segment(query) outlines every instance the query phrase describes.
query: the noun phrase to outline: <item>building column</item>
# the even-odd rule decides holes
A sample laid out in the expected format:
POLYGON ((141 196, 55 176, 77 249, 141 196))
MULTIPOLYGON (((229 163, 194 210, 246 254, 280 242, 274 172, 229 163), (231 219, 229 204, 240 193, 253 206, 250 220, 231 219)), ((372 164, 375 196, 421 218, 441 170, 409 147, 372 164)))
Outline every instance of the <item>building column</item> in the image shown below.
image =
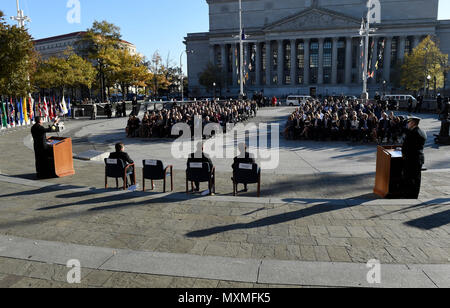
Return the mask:
POLYGON ((384 60, 383 71, 384 79, 388 85, 390 82, 391 65, 392 51, 392 37, 386 37, 385 44, 384 56, 384 60))
POLYGON ((324 38, 319 38, 319 52, 318 54, 319 58, 318 79, 318 84, 323 84, 323 54, 324 42, 324 38))
POLYGON ((256 86, 260 86, 262 82, 261 81, 261 49, 260 42, 256 42, 255 44, 256 48, 255 49, 256 53, 255 58, 255 80, 256 86))
POLYGON ((404 59, 405 53, 406 40, 406 37, 402 36, 399 37, 398 55, 398 59, 401 61, 405 60, 404 59))
POLYGON ((232 51, 232 62, 233 60, 232 67, 233 67, 232 72, 232 87, 237 87, 238 85, 238 80, 239 70, 238 65, 236 65, 238 62, 238 45, 236 44, 232 44, 231 53, 232 51))
POLYGON ((373 70, 374 74, 374 76, 371 80, 370 78, 370 84, 376 84, 376 76, 377 72, 376 68, 376 64, 378 60, 378 52, 379 38, 377 37, 372 37, 373 41, 374 41, 374 45, 372 58, 371 69, 371 73, 373 70))
POLYGON ((304 85, 306 85, 306 86, 310 84, 310 39, 308 38, 309 39, 304 39, 304 85))
POLYGON ((211 63, 215 65, 216 64, 215 53, 215 45, 210 45, 209 48, 209 59, 211 63))
POLYGON ((352 39, 351 37, 347 37, 346 40, 346 47, 345 66, 345 84, 347 85, 351 84, 352 80, 352 50, 353 46, 352 43, 352 39))
POLYGON ((266 86, 270 86, 272 83, 272 66, 273 60, 271 48, 271 41, 269 40, 270 41, 266 41, 266 86))
POLYGON ((225 72, 227 71, 227 63, 226 50, 226 46, 225 44, 221 44, 220 46, 221 50, 221 61, 222 71, 225 72))
POLYGON ((297 60, 296 62, 297 56, 297 44, 295 39, 291 40, 290 39, 291 53, 291 69, 290 73, 291 79, 291 85, 293 86, 297 84, 297 77, 296 79, 297 73, 296 75, 297 67, 297 60))
POLYGON ((332 84, 337 84, 337 74, 338 62, 338 44, 339 38, 337 37, 333 37, 332 42, 332 76, 331 80, 332 84))
POLYGON ((277 41, 278 47, 278 65, 277 67, 278 71, 277 76, 278 74, 278 85, 280 86, 284 85, 284 47, 283 40, 279 40, 277 41))

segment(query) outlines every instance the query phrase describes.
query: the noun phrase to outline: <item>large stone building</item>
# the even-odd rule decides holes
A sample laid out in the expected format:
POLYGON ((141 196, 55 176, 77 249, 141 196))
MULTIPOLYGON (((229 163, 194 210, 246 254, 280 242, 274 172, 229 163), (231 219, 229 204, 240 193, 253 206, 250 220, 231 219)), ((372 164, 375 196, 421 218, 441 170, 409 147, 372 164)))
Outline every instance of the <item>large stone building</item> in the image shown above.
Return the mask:
MULTIPOLYGON (((71 48, 76 51, 77 47, 77 43, 81 40, 83 36, 86 32, 80 31, 81 32, 76 32, 57 36, 40 39, 34 41, 35 49, 41 56, 44 59, 54 56, 58 57, 62 56, 67 49, 71 48)), ((136 54, 136 46, 133 44, 124 40, 121 40, 121 44, 123 48, 127 48, 131 54, 136 54)))
MULTIPOLYGON (((359 32, 363 16, 367 15, 366 0, 243 0, 243 26, 248 37, 244 47, 244 63, 246 67, 245 93, 264 90, 265 95, 312 94, 322 95, 345 94, 361 95, 362 89, 362 68, 359 32)), ((377 32, 373 39, 373 54, 378 55, 383 50, 384 55, 376 73, 369 81, 369 92, 392 90, 392 81, 397 64, 426 36, 431 35, 437 38, 444 53, 450 54, 450 20, 437 21, 439 0, 381 0, 381 24, 376 24, 377 32)), ((236 38, 239 32, 239 0, 207 0, 209 6, 210 32, 188 34, 185 39, 186 49, 195 51, 188 54, 188 76, 191 95, 211 95, 200 85, 198 76, 210 62, 220 66, 225 73, 226 85, 222 90, 222 95, 235 96, 239 93, 239 45, 236 38)), ((373 55, 371 67, 375 66, 378 57, 373 55)), ((446 88, 450 84, 447 77, 446 88)))

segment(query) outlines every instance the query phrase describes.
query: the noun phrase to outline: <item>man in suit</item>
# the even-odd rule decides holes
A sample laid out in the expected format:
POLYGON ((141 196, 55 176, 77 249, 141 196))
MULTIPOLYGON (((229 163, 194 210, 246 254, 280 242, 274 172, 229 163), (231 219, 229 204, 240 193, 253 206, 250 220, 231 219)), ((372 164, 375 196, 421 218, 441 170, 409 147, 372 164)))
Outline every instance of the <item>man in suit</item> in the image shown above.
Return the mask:
MULTIPOLYGON (((128 165, 135 163, 125 151, 125 147, 123 143, 116 143, 115 148, 116 152, 110 153, 109 159, 119 159, 121 160, 128 165)), ((130 178, 130 183, 132 187, 136 184, 134 180, 134 176, 133 175, 135 171, 133 167, 127 170, 131 173, 129 174, 130 178)))
POLYGON ((423 150, 427 139, 427 136, 425 132, 419 128, 419 126, 421 119, 416 117, 410 117, 408 120, 406 135, 402 150, 404 163, 403 170, 404 198, 411 199, 418 199, 420 193, 421 181, 421 174, 425 159, 423 150))
POLYGON ((34 121, 37 123, 32 126, 31 131, 34 142, 35 160, 37 175, 38 179, 44 179, 52 177, 52 173, 51 166, 49 160, 53 155, 52 151, 52 147, 48 145, 46 135, 46 133, 51 132, 56 130, 55 126, 59 121, 58 117, 55 121, 53 125, 48 128, 44 128, 43 123, 43 119, 40 117, 36 117, 34 121))
MULTIPOLYGON (((214 166, 212 162, 212 161, 208 155, 204 153, 203 143, 199 142, 197 146, 197 149, 195 153, 190 154, 187 163, 188 168, 190 163, 207 163, 209 166, 210 170, 212 170, 214 166)), ((195 192, 199 192, 200 190, 200 183, 198 182, 194 182, 195 186, 195 192)))
MULTIPOLYGON (((244 143, 240 143, 239 146, 240 155, 234 158, 234 161, 232 167, 233 171, 239 170, 238 169, 240 164, 254 164, 255 162, 254 156, 247 151, 247 147, 244 143)), ((244 183, 244 190, 242 191, 247 192, 248 190, 247 183, 244 183)))

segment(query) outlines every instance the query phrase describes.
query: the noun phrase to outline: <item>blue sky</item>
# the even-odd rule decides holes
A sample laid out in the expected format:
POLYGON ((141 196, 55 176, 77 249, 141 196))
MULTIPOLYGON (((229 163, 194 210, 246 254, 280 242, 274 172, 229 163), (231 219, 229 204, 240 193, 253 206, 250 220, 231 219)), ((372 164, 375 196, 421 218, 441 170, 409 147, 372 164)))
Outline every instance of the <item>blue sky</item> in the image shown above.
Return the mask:
MULTIPOLYGON (((157 49, 165 59, 170 54, 170 58, 178 64, 180 55, 184 48, 183 39, 187 33, 208 31, 209 27, 208 12, 208 6, 205 0, 83 0, 79 0, 81 5, 81 23, 68 24, 66 17, 70 9, 66 7, 68 0, 20 0, 20 4, 26 15, 31 18, 32 22, 29 26, 30 32, 34 38, 38 39, 87 29, 91 26, 94 20, 106 20, 119 26, 124 39, 135 44, 139 52, 150 58, 157 49)), ((8 18, 16 13, 16 0, 1 0, 0 8, 8 18)), ((439 19, 450 19, 450 0, 440 0, 439 19)))

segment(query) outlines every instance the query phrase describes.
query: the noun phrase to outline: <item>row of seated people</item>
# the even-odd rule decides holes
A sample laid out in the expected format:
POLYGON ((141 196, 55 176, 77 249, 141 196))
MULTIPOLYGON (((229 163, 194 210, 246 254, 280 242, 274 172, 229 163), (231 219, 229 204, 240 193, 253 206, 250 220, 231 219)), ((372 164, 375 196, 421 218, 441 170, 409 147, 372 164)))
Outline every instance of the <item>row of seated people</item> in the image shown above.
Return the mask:
POLYGON ((401 116, 396 116, 393 111, 388 115, 379 104, 369 104, 365 105, 361 104, 356 101, 336 101, 328 102, 326 99, 324 103, 317 101, 311 101, 298 108, 290 115, 285 128, 284 134, 287 139, 324 141, 328 140, 335 141, 339 140, 357 142, 375 142, 379 143, 388 142, 399 143, 406 127, 406 119, 401 116))
MULTIPOLYGON (((190 154, 187 161, 186 178, 186 193, 189 192, 188 182, 191 182, 191 192, 200 192, 200 182, 208 182, 208 194, 215 193, 215 168, 210 158, 203 150, 203 144, 200 143, 195 153, 190 154)), ((118 143, 115 147, 116 151, 110 154, 109 158, 105 159, 105 188, 108 188, 108 177, 115 178, 117 188, 119 178, 123 180, 124 189, 132 187, 136 188, 136 171, 134 162, 125 151, 125 147, 123 143, 118 143)), ((233 195, 236 195, 238 191, 238 184, 244 184, 244 192, 248 192, 248 184, 258 184, 257 196, 260 197, 261 171, 256 163, 253 155, 248 152, 245 144, 239 145, 240 153, 234 160, 232 167, 233 173, 233 195)), ((173 192, 173 166, 164 167, 163 162, 156 160, 143 160, 143 191, 145 191, 145 179, 151 180, 152 191, 155 188, 154 181, 159 180, 164 180, 164 192, 166 192, 166 179, 170 175, 171 183, 171 189, 173 192)))
POLYGON ((256 116, 258 108, 256 101, 229 101, 222 103, 215 101, 198 101, 198 102, 186 104, 180 106, 176 105, 169 109, 164 109, 150 113, 146 112, 141 120, 136 115, 131 115, 128 121, 126 131, 128 137, 155 138, 174 138, 178 136, 171 136, 172 127, 178 123, 187 123, 193 131, 196 117, 201 117, 203 126, 209 123, 217 123, 224 127, 229 123, 235 124, 241 122, 245 122, 250 118, 256 116))

